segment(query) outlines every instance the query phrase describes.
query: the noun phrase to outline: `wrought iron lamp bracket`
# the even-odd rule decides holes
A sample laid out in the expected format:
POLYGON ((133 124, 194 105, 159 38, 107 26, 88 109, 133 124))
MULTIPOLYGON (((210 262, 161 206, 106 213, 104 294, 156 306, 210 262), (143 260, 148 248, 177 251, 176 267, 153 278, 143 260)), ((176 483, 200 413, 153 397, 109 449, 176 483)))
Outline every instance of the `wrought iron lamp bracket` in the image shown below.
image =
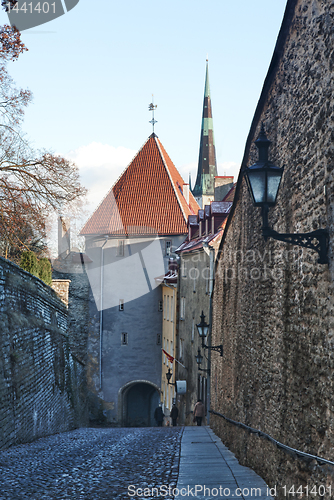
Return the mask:
POLYGON ((222 344, 217 346, 208 346, 204 344, 204 339, 202 339, 202 347, 205 349, 213 350, 214 351, 219 352, 221 357, 223 357, 223 346, 222 344))
POLYGON ((264 207, 262 212, 263 218, 263 222, 262 233, 265 240, 266 240, 270 237, 274 239, 313 250, 317 252, 319 255, 318 263, 323 264, 328 264, 328 250, 329 234, 327 229, 320 229, 307 233, 279 233, 268 226, 268 207, 264 207))
POLYGON ((211 373, 210 367, 209 369, 203 369, 199 367, 198 366, 198 371, 200 371, 208 373, 209 378, 211 373))

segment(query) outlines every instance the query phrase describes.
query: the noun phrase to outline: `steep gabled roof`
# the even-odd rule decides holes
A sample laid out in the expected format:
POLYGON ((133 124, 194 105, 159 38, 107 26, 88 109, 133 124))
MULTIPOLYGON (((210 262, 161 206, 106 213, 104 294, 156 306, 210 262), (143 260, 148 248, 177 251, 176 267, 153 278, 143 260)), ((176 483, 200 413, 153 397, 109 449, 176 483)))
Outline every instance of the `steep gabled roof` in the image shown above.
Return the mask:
POLYGON ((189 205, 186 200, 187 196, 183 187, 184 181, 156 135, 152 134, 111 189, 80 232, 81 235, 146 234, 156 233, 162 235, 187 233, 187 223, 188 215, 197 213, 199 207, 190 191, 189 196, 189 205))

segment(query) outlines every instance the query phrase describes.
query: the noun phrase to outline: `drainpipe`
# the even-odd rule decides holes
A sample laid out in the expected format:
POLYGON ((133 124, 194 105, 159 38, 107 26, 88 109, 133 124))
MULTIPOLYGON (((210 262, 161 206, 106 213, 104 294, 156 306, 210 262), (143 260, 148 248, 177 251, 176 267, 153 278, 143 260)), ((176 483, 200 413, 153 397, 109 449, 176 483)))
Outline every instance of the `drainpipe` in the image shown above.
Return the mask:
POLYGON ((99 339, 99 372, 100 390, 102 390, 102 346, 103 326, 103 281, 104 275, 103 271, 104 265, 104 255, 103 251, 106 244, 108 240, 108 236, 107 235, 105 241, 103 244, 101 248, 101 256, 100 279, 100 304, 99 339))

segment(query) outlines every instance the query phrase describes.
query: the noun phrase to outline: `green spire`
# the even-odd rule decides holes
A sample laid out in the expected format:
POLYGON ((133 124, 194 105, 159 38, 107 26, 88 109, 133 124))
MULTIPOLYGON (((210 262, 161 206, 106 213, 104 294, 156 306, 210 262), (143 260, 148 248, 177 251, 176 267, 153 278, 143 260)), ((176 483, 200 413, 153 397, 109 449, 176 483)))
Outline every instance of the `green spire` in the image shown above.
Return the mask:
POLYGON ((206 64, 206 72, 204 96, 200 145, 197 176, 195 186, 192 192, 199 203, 202 207, 202 202, 199 202, 203 196, 214 197, 214 179, 217 174, 215 146, 213 126, 209 78, 208 65, 208 58, 206 64))

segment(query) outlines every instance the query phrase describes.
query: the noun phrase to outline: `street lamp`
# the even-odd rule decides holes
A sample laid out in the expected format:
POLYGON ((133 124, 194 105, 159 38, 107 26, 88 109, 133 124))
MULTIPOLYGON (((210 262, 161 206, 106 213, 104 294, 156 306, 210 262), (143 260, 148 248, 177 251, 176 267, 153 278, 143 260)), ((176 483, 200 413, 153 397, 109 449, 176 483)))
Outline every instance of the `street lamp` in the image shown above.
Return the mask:
POLYGON ((328 259, 327 255, 328 249, 328 241, 329 235, 327 229, 320 229, 307 233, 279 233, 269 227, 268 220, 268 215, 269 207, 275 205, 283 173, 283 168, 278 167, 268 160, 268 151, 271 141, 267 139, 265 132, 263 123, 262 122, 260 134, 255 142, 259 152, 259 159, 255 164, 245 169, 245 176, 254 206, 262 208, 262 216, 263 220, 262 233, 266 241, 268 237, 281 241, 311 249, 317 251, 319 255, 318 262, 323 264, 328 263, 328 259))
POLYGON ((170 368, 168 368, 168 372, 166 374, 167 381, 168 385, 171 385, 173 384, 170 384, 170 380, 172 376, 172 371, 171 373, 170 368))
POLYGON ((208 349, 219 352, 221 357, 222 355, 223 357, 223 347, 222 345, 216 346, 208 346, 204 344, 204 339, 208 336, 210 325, 205 322, 205 316, 203 310, 202 313, 200 317, 202 321, 198 324, 196 324, 196 325, 199 335, 202 340, 202 348, 207 349, 208 349))
POLYGON ((210 368, 206 369, 204 369, 200 368, 200 364, 202 363, 203 357, 201 354, 199 347, 198 350, 198 354, 194 356, 198 365, 198 370, 200 371, 207 372, 210 377, 210 368))
POLYGON ((172 373, 170 369, 171 368, 168 368, 168 372, 166 373, 167 383, 169 385, 176 385, 175 383, 171 383, 170 380, 173 374, 172 373))

